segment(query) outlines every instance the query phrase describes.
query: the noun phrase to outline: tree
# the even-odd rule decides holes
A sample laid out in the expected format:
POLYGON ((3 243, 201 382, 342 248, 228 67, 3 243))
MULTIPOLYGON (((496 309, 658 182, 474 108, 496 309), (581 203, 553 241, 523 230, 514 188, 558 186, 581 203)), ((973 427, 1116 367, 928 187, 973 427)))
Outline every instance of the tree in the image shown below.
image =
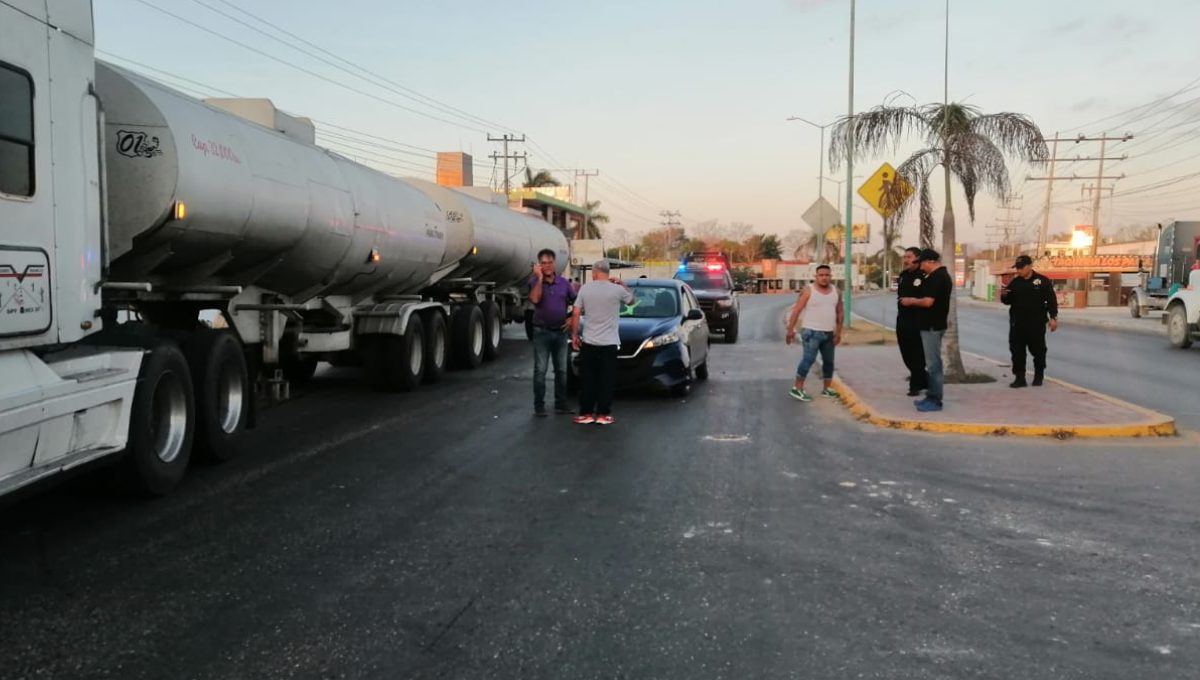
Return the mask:
POLYGON ((784 259, 782 251, 782 246, 777 236, 770 234, 761 237, 761 258, 768 259, 780 260, 784 259))
MULTIPOLYGON (((1012 191, 1006 161, 1010 159, 1033 164, 1045 163, 1049 155, 1042 132, 1030 118, 1018 113, 981 114, 977 107, 956 103, 936 103, 923 106, 899 107, 883 105, 860 114, 840 118, 832 130, 830 148, 831 167, 834 171, 849 155, 849 131, 853 125, 855 144, 854 157, 861 160, 895 150, 902 142, 915 135, 925 145, 897 167, 897 173, 917 191, 923 247, 931 247, 934 242, 934 223, 931 188, 933 171, 940 165, 943 169, 945 201, 942 232, 942 251, 952 266, 956 237, 951 178, 957 179, 964 192, 971 221, 975 220, 975 197, 981 189, 998 199, 1006 196, 1012 191)), ((966 374, 959 344, 956 301, 952 295, 945 344, 947 382, 961 382, 966 374)), ((906 201, 902 183, 893 182, 885 188, 881 201, 884 207, 896 210, 892 218, 901 223, 913 204, 906 201)))
POLYGON ((526 188, 558 186, 562 184, 551 175, 549 171, 545 170, 539 170, 536 174, 532 172, 531 168, 525 167, 525 181, 523 185, 526 188))
POLYGON ((601 234, 600 225, 607 224, 610 220, 609 216, 604 213, 599 211, 600 200, 588 202, 584 207, 587 214, 584 238, 589 239, 601 239, 601 234))
POLYGON ((810 231, 798 250, 801 258, 820 263, 832 263, 841 259, 839 242, 828 239, 820 239, 815 232, 810 231), (821 257, 817 250, 819 241, 821 241, 824 257, 821 257))
POLYGON ((793 229, 783 236, 781 244, 785 257, 788 259, 795 257, 796 250, 806 243, 808 239, 806 231, 799 229, 793 229))

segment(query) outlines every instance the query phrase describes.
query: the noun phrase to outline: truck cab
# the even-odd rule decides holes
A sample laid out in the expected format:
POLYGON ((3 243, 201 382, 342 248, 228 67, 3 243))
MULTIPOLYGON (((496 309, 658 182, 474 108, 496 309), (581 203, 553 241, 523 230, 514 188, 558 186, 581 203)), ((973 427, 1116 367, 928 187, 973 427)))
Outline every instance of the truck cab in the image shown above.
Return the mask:
POLYGON ((1187 285, 1179 287, 1171 294, 1166 303, 1166 312, 1162 318, 1162 322, 1167 328, 1168 339, 1171 344, 1182 349, 1190 347, 1195 340, 1200 339, 1200 268, 1195 263, 1189 273, 1187 285))
POLYGON ((686 283, 690 286, 704 312, 710 331, 722 334, 726 343, 736 343, 739 331, 740 313, 740 296, 745 287, 734 282, 731 271, 730 260, 724 253, 715 252, 687 253, 673 278, 686 283))
POLYGON ((1139 318, 1152 311, 1165 310, 1172 294, 1179 288, 1187 285, 1188 276, 1195 265, 1200 254, 1200 221, 1174 221, 1161 228, 1154 257, 1148 268, 1143 274, 1143 284, 1130 291, 1128 303, 1132 318, 1139 318))

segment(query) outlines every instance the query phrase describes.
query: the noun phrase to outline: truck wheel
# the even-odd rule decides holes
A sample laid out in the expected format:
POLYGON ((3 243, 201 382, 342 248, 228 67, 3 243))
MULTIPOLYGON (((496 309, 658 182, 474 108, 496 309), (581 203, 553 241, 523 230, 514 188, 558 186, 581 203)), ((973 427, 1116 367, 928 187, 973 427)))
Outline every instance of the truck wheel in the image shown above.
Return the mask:
POLYGON ((484 337, 483 316, 479 306, 472 304, 456 307, 451 319, 451 344, 457 366, 471 369, 478 368, 483 361, 484 337))
POLYGON ((151 344, 140 369, 131 409, 128 441, 123 461, 117 470, 121 483, 132 492, 147 496, 161 496, 171 491, 184 476, 191 455, 195 418, 193 387, 187 361, 175 342, 161 340, 151 344))
POLYGON ((727 327, 724 334, 724 340, 726 344, 734 344, 737 342, 739 331, 739 322, 736 318, 731 326, 727 327))
POLYGON ((480 306, 483 322, 484 335, 483 354, 483 359, 490 362, 498 357, 502 336, 502 327, 499 307, 494 301, 486 300, 480 306))
POLYGON ((300 354, 296 346, 297 338, 296 333, 285 333, 280 341, 279 350, 279 364, 285 379, 294 384, 299 385, 306 384, 311 381, 316 369, 318 361, 315 357, 310 357, 300 354))
POLYGON ((193 450, 198 457, 210 461, 223 461, 231 459, 237 453, 230 443, 245 428, 251 407, 252 393, 245 358, 240 344, 230 332, 207 329, 193 334, 184 347, 193 382, 194 408, 196 415, 196 424, 193 450))
POLYGON ((374 334, 364 337, 364 366, 370 386, 381 391, 412 391, 422 382, 425 365, 425 344, 423 324, 419 315, 414 314, 409 318, 404 335, 374 334))
POLYGON ((425 337, 425 369, 423 379, 425 383, 436 383, 441 379, 446 367, 449 341, 447 324, 443 313, 437 309, 432 309, 422 316, 426 328, 425 337))
POLYGON ((1174 346, 1183 349, 1189 348, 1193 343, 1183 304, 1176 304, 1169 309, 1168 314, 1168 318, 1167 329, 1169 342, 1174 346))
POLYGON ((1132 318, 1141 318, 1143 314, 1143 309, 1138 303, 1137 295, 1131 294, 1129 298, 1129 308, 1132 318))

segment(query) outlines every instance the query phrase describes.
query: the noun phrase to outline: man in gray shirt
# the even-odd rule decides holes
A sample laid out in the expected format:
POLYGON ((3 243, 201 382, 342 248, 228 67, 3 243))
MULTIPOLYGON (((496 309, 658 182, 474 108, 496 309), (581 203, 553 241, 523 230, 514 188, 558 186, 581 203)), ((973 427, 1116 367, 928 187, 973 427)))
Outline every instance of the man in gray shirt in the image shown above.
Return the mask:
POLYGON ((602 260, 593 265, 593 280, 582 286, 577 295, 572 326, 572 347, 580 353, 579 361, 581 381, 579 415, 574 419, 574 423, 610 425, 615 421, 611 414, 620 341, 618 324, 621 306, 632 302, 635 296, 620 279, 609 278, 609 263, 602 260), (580 317, 582 313, 585 324, 580 338, 580 317))

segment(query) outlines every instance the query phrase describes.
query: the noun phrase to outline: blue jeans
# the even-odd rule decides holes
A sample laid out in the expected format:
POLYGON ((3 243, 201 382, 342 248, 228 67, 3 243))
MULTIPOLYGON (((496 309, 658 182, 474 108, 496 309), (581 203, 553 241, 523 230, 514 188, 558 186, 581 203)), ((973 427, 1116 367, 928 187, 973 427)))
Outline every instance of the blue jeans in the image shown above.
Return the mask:
POLYGON ((535 327, 533 331, 534 362, 534 408, 544 408, 546 391, 545 380, 549 361, 553 359, 554 373, 554 397, 556 406, 566 405, 567 401, 567 353, 569 338, 566 331, 535 327))
POLYGON ((797 369, 797 378, 805 379, 819 352, 822 360, 822 372, 824 380, 832 380, 834 373, 834 362, 835 346, 834 341, 835 333, 830 331, 819 331, 802 328, 800 337, 803 348, 803 355, 797 369))
POLYGON ((924 354, 926 370, 928 375, 928 383, 926 391, 926 398, 939 404, 943 402, 944 370, 942 356, 942 343, 945 331, 921 330, 920 332, 924 354))

